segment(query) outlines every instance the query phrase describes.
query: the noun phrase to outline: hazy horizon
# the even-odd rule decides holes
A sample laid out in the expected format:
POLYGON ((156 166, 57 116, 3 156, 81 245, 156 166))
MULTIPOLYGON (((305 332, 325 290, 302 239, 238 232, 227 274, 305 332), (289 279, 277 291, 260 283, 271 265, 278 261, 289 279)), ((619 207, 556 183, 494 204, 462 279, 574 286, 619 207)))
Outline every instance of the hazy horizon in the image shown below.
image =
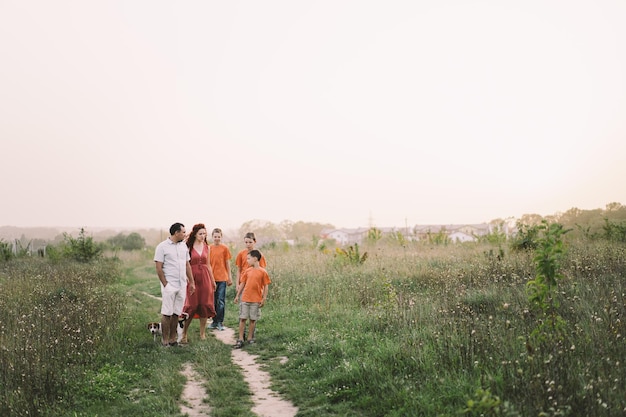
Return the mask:
MULTIPOLYGON (((350 227, 332 224, 327 222, 317 221, 306 221, 294 219, 284 219, 278 222, 274 222, 264 219, 249 219, 241 224, 237 225, 221 225, 206 223, 208 229, 218 227, 232 232, 237 231, 246 223, 255 221, 268 222, 278 225, 283 221, 301 222, 316 224, 330 224, 337 229, 341 229, 371 227, 396 227, 399 229, 406 227, 411 227, 429 225, 457 225, 486 224, 496 220, 520 220, 523 215, 539 215, 542 217, 547 217, 556 216, 569 210, 577 207, 571 207, 551 213, 524 213, 518 217, 500 217, 480 222, 453 222, 431 223, 417 223, 402 225, 387 225, 379 224, 373 225, 367 224, 350 227)), ((36 225, 30 226, 23 226, 6 224, 4 225, 0 224, 0 228, 34 229, 39 228, 62 229, 62 230, 73 229, 79 230, 83 228, 87 230, 96 230, 100 231, 107 230, 139 230, 143 229, 152 230, 167 230, 171 224, 156 226, 117 226, 113 225, 109 226, 87 225, 80 226, 76 225, 69 225, 61 226, 57 225, 47 226, 36 225)), ((602 207, 598 207, 586 210, 605 210, 607 205, 611 203, 618 203, 624 205, 620 202, 609 202, 602 207)), ((191 228, 192 225, 204 221, 196 221, 192 223, 182 223, 191 228)))
POLYGON ((233 229, 255 218, 278 224, 284 220, 326 223, 339 227, 402 227, 419 224, 473 224, 528 214, 551 215, 574 207, 584 210, 602 209, 610 202, 626 202, 626 121, 626 2, 618 0, 507 3, 494 0, 467 3, 459 0, 305 2, 209 2, 123 1, 91 2, 26 0, 0 3, 0 92, 1 185, 0 224, 28 227, 168 228, 175 221, 233 229))

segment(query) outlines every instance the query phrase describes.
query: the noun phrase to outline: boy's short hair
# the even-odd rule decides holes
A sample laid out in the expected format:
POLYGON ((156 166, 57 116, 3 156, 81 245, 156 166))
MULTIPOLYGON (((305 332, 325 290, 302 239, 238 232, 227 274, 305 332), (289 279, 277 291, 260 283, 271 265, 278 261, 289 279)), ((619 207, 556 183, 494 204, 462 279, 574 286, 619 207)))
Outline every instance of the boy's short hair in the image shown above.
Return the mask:
POLYGON ((249 253, 250 256, 256 258, 258 262, 259 261, 261 260, 262 255, 260 251, 256 249, 252 250, 249 253))

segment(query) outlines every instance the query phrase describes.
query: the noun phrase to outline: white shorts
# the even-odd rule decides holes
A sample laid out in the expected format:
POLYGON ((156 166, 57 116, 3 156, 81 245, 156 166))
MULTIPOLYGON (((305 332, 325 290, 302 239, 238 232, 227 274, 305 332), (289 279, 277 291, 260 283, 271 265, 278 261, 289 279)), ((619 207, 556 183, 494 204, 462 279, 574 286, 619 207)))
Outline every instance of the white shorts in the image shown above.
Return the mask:
POLYGON ((176 287, 170 284, 165 286, 161 285, 162 303, 161 310, 161 314, 167 316, 176 315, 180 316, 184 306, 186 295, 186 284, 180 287, 176 287))

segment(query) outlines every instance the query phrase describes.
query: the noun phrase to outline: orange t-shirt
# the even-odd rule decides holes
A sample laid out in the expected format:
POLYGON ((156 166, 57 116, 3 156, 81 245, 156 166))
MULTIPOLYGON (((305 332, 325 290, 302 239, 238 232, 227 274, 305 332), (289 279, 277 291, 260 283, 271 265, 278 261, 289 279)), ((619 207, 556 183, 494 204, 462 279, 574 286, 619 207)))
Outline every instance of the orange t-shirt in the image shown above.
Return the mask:
POLYGON ((265 286, 270 284, 271 282, 268 274, 264 268, 256 268, 250 267, 244 271, 240 279, 240 283, 245 285, 242 293, 241 302, 260 303, 263 299, 263 290, 265 286))
MULTIPOLYGON (((247 262, 247 256, 249 252, 247 249, 242 249, 238 254, 236 258, 236 265, 239 269, 239 276, 241 276, 245 270, 251 266, 247 262)), ((266 268, 266 263, 265 256, 261 254, 261 258, 259 262, 259 267, 266 268)))
POLYGON ((214 277, 216 282, 224 282, 229 280, 228 273, 227 265, 232 257, 229 249, 227 245, 222 244, 218 245, 212 244, 210 247, 210 261, 211 267, 213 271, 214 277))

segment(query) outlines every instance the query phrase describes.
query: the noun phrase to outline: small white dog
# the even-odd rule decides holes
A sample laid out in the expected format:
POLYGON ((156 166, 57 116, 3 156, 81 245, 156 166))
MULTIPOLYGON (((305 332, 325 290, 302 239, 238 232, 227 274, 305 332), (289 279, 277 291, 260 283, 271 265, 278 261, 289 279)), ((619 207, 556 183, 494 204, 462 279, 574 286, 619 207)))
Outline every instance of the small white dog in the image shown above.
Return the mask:
MULTIPOLYGON (((178 317, 177 336, 177 341, 179 344, 182 339, 183 332, 184 326, 185 321, 189 319, 189 314, 184 312, 178 317)), ((158 338, 162 336, 161 322, 152 322, 147 325, 149 331, 153 336, 153 340, 156 342, 158 338)))
POLYGON ((155 342, 157 342, 157 338, 161 336, 162 336, 161 323, 155 322, 149 322, 147 326, 149 331, 153 336, 154 343, 155 342))

